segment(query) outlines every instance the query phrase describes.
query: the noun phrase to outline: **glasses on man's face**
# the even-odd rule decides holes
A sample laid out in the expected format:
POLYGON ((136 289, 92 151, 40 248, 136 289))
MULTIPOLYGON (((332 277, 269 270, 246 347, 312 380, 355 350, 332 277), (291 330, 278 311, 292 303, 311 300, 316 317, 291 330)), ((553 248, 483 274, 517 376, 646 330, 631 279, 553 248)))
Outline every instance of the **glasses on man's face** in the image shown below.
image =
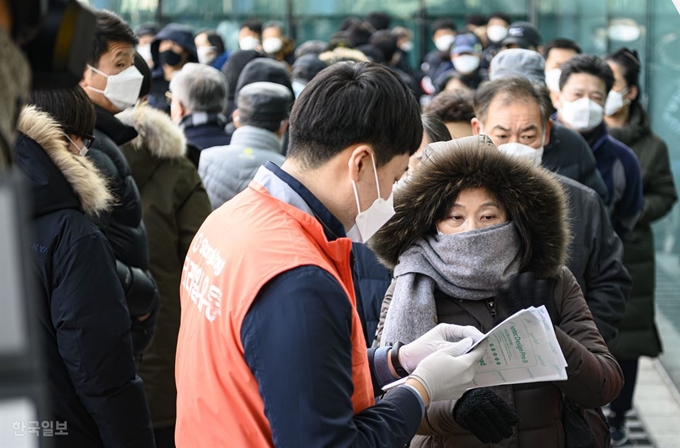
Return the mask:
POLYGON ((173 98, 172 92, 170 91, 166 91, 165 93, 165 97, 167 105, 171 105, 173 98))
POLYGON ((89 149, 95 140, 95 137, 92 135, 88 135, 90 134, 83 136, 81 139, 85 148, 89 149))

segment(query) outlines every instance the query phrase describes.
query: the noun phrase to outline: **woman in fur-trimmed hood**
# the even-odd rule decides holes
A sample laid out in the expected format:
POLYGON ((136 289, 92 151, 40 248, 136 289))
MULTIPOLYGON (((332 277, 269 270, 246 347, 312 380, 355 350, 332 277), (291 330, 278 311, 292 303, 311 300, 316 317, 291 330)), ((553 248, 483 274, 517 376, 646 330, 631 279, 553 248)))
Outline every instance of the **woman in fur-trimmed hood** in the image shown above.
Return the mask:
POLYGON ((189 246, 200 226, 212 210, 209 199, 196 169, 187 157, 187 141, 181 129, 173 123, 168 115, 145 104, 141 103, 117 115, 118 119, 125 124, 134 127, 138 134, 136 138, 121 147, 139 190, 142 202, 142 218, 148 234, 150 261, 150 270, 158 286, 161 304, 154 337, 139 366, 139 373, 143 380, 157 438, 173 440, 174 432, 176 392, 174 372, 176 344, 180 320, 180 304, 179 297, 182 269, 189 246))
MULTIPOLYGON (((622 386, 620 369, 598 332, 579 286, 570 271, 564 267, 568 237, 565 199, 560 186, 551 174, 524 161, 508 157, 499 152, 488 137, 482 135, 429 145, 419 170, 394 193, 395 215, 373 238, 371 245, 381 261, 394 270, 394 280, 385 297, 378 337, 382 345, 411 342, 439 323, 471 325, 486 333, 499 321, 521 309, 545 305, 550 314, 558 340, 568 364, 568 381, 473 389, 456 402, 438 402, 430 405, 412 446, 486 447, 491 446, 521 448, 549 446, 565 447, 565 435, 562 423, 563 393, 583 408, 599 408, 615 398, 622 386)), ((605 444, 609 434, 598 412, 592 411, 595 438, 605 444)))
POLYGON ((131 323, 124 291, 118 278, 114 254, 106 238, 91 219, 107 211, 114 199, 103 176, 84 155, 94 129, 95 113, 89 98, 79 86, 72 89, 34 92, 27 107, 20 114, 18 126, 19 134, 16 144, 17 164, 25 174, 31 190, 32 208, 31 250, 39 284, 34 290, 38 298, 31 305, 39 320, 52 410, 50 421, 68 421, 68 435, 55 439, 56 447, 153 445, 150 417, 141 381, 136 375, 130 329, 131 323))

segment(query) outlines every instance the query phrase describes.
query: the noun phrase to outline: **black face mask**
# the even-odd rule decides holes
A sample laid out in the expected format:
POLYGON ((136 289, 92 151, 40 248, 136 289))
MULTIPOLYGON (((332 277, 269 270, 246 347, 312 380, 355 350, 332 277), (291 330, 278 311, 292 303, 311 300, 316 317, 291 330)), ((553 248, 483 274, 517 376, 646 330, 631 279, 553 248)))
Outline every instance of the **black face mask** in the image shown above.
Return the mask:
POLYGON ((171 50, 167 50, 162 52, 161 52, 159 56, 161 64, 171 66, 171 67, 179 65, 182 59, 182 55, 178 54, 171 50))

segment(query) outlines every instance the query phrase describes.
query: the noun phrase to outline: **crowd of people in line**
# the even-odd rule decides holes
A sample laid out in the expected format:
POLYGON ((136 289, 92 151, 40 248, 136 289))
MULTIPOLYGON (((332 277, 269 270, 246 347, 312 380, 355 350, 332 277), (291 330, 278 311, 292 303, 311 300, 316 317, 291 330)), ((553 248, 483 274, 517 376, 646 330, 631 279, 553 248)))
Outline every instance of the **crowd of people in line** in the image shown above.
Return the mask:
POLYGON ((627 443, 626 414, 631 408, 640 356, 657 356, 663 348, 654 322, 654 244, 650 224, 669 213, 677 199, 666 143, 653 132, 642 100, 640 58, 626 47, 603 57, 583 53, 576 42, 563 38, 544 43, 537 28, 503 14, 471 15, 461 31, 451 19, 432 23, 432 50, 417 69, 409 65, 414 38, 409 28, 393 27, 386 13, 346 19, 331 40, 295 44, 280 22, 244 21, 239 32, 239 48, 230 51, 214 29, 197 33, 183 24, 130 26, 114 13, 97 10, 96 34, 79 87, 34 92, 19 116, 16 160, 32 189, 33 261, 40 283, 38 310, 54 420, 68 422, 68 437, 54 438, 57 446, 72 447, 364 446, 387 447, 603 447, 627 443), (504 318, 530 306, 546 306, 567 364, 567 381, 471 389, 486 343, 468 352, 472 344, 504 318), (381 387, 402 377, 406 382, 385 394, 381 387))

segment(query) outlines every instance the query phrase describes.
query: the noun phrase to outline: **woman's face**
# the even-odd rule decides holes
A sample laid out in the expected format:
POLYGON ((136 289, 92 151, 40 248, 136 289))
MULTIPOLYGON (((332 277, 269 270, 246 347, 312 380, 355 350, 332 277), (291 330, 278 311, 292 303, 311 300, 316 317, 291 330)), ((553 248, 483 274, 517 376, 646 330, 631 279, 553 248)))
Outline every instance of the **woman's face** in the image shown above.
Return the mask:
POLYGON ((485 189, 481 188, 473 188, 464 190, 460 193, 449 213, 448 217, 438 222, 437 227, 442 234, 455 234, 477 229, 502 223, 507 221, 507 213, 505 207, 485 189))

